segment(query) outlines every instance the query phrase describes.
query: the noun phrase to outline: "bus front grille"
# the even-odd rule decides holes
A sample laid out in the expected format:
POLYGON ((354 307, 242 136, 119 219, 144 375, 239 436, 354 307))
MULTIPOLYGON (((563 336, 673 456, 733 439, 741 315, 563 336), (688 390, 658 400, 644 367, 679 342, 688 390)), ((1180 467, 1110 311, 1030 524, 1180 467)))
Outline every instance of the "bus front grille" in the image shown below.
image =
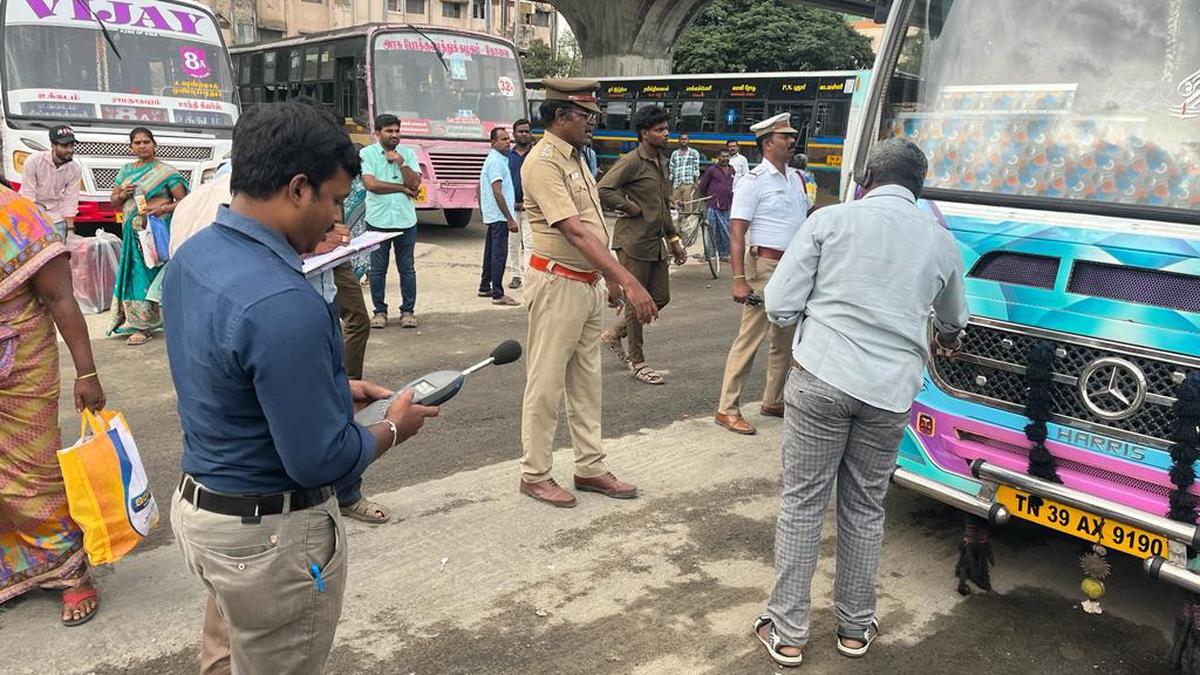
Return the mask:
POLYGON ((1160 447, 1170 445, 1176 386, 1190 370, 1200 370, 1200 360, 1190 357, 989 320, 973 319, 963 337, 963 350, 955 359, 935 358, 930 373, 939 386, 954 396, 1023 414, 1027 397, 1026 368, 1030 353, 1039 341, 1048 340, 1056 350, 1051 388, 1053 420, 1057 422, 1091 429, 1099 433, 1160 447))
MULTIPOLYGON (((180 160, 203 161, 212 160, 213 151, 212 147, 196 146, 166 145, 158 145, 156 155, 159 159, 168 160, 180 160)), ((99 142, 77 142, 75 155, 82 157, 89 156, 102 157, 133 158, 132 153, 128 144, 99 142)))
POLYGON ((429 155, 435 180, 443 182, 461 182, 478 183, 487 154, 471 153, 443 152, 430 152, 429 155))

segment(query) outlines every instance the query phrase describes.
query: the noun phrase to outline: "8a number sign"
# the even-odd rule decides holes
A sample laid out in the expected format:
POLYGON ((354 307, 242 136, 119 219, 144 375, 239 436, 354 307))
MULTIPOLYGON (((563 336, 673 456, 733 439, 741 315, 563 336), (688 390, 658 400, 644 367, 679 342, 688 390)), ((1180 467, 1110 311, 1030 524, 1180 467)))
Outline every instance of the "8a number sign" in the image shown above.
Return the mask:
POLYGON ((179 47, 180 56, 183 69, 186 74, 194 78, 201 79, 207 79, 211 74, 211 68, 207 62, 206 53, 202 47, 179 47))

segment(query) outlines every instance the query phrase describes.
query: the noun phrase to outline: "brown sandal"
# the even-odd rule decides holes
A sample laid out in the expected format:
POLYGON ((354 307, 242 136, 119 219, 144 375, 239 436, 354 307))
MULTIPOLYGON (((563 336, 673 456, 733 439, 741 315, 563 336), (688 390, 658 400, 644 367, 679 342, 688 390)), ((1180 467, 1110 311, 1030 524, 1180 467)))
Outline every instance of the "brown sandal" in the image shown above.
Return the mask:
POLYGON ((91 620, 98 611, 99 607, 97 591, 90 581, 79 587, 64 589, 62 593, 62 598, 64 613, 69 613, 73 616, 76 611, 80 609, 81 605, 89 600, 95 601, 91 610, 76 618, 62 618, 62 622, 65 626, 72 627, 81 625, 91 620))
POLYGON ((643 383, 653 385, 661 385, 665 383, 663 376, 645 363, 637 364, 630 363, 629 367, 634 378, 643 383))
POLYGON ((600 339, 601 343, 605 345, 622 363, 626 363, 627 357, 622 344, 622 339, 610 330, 606 330, 601 334, 600 339))
POLYGON ((388 521, 390 517, 390 513, 384 506, 365 498, 363 498, 352 505, 344 507, 339 507, 341 512, 344 516, 370 524, 382 524, 388 521))
POLYGON ((145 344, 152 338, 149 334, 140 331, 132 334, 127 338, 126 343, 129 346, 140 346, 145 344))

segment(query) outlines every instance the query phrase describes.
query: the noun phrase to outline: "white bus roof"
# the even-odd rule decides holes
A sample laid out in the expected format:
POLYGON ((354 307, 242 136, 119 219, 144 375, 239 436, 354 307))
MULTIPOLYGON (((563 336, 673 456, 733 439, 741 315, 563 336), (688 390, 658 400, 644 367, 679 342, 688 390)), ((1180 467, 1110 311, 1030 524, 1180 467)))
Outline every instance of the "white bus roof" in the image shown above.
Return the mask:
POLYGON ((512 41, 500 36, 457 28, 416 24, 384 23, 377 22, 331 30, 236 46, 229 49, 231 54, 250 53, 267 49, 280 48, 368 35, 377 32, 387 30, 404 30, 414 28, 427 33, 453 34, 494 41, 512 47, 515 51, 516 47, 512 41))
MULTIPOLYGON (((801 77, 832 77, 857 75, 861 70, 827 70, 823 71, 790 71, 746 73, 719 73, 630 76, 610 76, 593 78, 602 83, 619 81, 624 82, 642 80, 675 80, 720 79, 755 79, 801 77)), ((526 79, 526 86, 537 86, 541 84, 543 78, 526 79)))

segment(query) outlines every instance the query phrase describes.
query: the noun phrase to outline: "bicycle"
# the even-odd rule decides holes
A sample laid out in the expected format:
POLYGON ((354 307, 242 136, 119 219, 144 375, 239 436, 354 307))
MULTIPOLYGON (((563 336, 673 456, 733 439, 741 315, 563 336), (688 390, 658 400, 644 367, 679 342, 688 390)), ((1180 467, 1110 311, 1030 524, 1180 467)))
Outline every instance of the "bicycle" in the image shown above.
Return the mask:
POLYGON ((682 202, 683 209, 677 211, 675 217, 676 227, 679 232, 681 240, 685 248, 690 248, 696 241, 698 236, 702 241, 703 253, 695 256, 706 261, 713 279, 718 279, 720 268, 720 258, 717 251, 714 224, 707 222, 706 211, 702 204, 712 198, 710 196, 682 202))

